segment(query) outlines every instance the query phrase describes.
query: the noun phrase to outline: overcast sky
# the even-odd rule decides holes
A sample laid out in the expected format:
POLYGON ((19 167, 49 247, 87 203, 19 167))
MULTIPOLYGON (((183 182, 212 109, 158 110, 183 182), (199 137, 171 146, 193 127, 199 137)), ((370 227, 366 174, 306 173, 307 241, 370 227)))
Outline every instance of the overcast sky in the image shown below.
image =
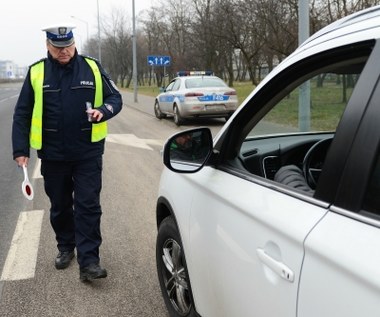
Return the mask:
MULTIPOLYGON (((0 11, 0 60, 10 60, 21 66, 27 66, 46 56, 46 47, 45 45, 46 33, 40 30, 44 27, 63 22, 69 22, 75 24, 74 35, 76 39, 77 47, 80 52, 82 44, 87 39, 87 26, 88 24, 89 36, 97 35, 97 4, 99 3, 100 18, 110 16, 112 9, 122 10, 128 17, 132 18, 132 0, 65 0, 61 1, 51 0, 2 0, 0 11), (71 18, 72 15, 77 18, 71 18)), ((157 0, 135 0, 135 9, 136 17, 143 10, 149 8, 156 3, 157 5, 157 0)))

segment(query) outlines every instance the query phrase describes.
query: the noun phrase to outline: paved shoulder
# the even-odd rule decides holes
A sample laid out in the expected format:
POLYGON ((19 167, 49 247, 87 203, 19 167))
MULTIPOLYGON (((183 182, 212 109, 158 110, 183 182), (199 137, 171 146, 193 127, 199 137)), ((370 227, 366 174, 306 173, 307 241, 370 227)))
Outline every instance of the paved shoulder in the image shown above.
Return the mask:
POLYGON ((154 102, 155 98, 153 97, 140 94, 137 95, 137 101, 135 101, 134 93, 133 92, 129 92, 123 89, 119 91, 122 95, 123 99, 123 104, 129 107, 132 107, 136 109, 144 112, 150 115, 154 116, 154 102))

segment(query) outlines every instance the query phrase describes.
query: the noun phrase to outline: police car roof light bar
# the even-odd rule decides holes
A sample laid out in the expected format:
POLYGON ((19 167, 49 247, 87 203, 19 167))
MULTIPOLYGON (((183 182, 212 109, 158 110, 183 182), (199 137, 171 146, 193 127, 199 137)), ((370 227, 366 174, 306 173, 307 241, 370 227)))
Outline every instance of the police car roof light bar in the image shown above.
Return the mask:
POLYGON ((202 76, 200 75, 212 76, 213 74, 213 72, 211 71, 181 71, 177 72, 177 74, 178 77, 189 76, 202 76))

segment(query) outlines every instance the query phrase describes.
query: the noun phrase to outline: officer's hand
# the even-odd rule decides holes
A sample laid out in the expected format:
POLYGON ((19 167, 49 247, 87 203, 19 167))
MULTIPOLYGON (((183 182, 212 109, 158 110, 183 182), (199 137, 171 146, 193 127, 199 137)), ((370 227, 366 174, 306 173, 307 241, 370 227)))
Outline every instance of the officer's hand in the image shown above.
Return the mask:
POLYGON ((96 109, 90 109, 86 110, 87 113, 91 115, 92 121, 94 121, 99 122, 103 117, 103 113, 96 109))
POLYGON ((29 158, 24 156, 19 156, 21 157, 16 157, 15 160, 18 165, 18 166, 22 167, 23 165, 27 166, 28 164, 28 162, 29 158))

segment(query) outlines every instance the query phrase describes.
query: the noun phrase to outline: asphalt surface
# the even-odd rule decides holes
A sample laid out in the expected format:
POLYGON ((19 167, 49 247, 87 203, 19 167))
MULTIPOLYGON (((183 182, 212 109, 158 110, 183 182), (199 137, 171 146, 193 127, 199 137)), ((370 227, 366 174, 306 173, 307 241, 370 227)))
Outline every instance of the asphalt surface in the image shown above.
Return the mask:
POLYGON ((121 91, 123 98, 123 103, 127 106, 143 112, 152 116, 154 116, 154 102, 155 98, 150 96, 142 95, 137 94, 136 98, 138 99, 136 101, 134 92, 128 92, 124 89, 121 90, 121 91))
MULTIPOLYGON (((2 165, 2 174, 7 178, 0 181, 2 191, 9 186, 13 189, 12 195, 2 196, 1 209, 2 218, 1 225, 1 249, 3 250, 1 262, 3 268, 5 258, 13 257, 7 251, 23 239, 14 236, 16 224, 20 227, 19 215, 27 213, 30 220, 43 213, 41 227, 33 229, 38 231, 37 250, 18 250, 14 263, 24 263, 28 268, 34 259, 30 254, 35 254, 34 274, 33 278, 18 278, 17 273, 9 279, 0 280, 0 317, 29 316, 99 317, 118 316, 157 316, 168 317, 159 288, 155 264, 155 239, 156 235, 155 204, 160 174, 162 169, 160 150, 166 137, 174 132, 170 122, 162 123, 153 116, 143 111, 142 107, 150 105, 150 99, 128 105, 130 94, 125 94, 124 99, 125 106, 121 113, 109 123, 109 143, 107 139, 104 158, 103 187, 101 198, 103 210, 102 225, 103 243, 101 247, 101 264, 108 270, 109 276, 105 279, 88 283, 79 282, 79 270, 75 259, 68 268, 59 272, 54 266, 54 259, 57 253, 55 238, 49 222, 49 203, 44 191, 42 178, 29 176, 34 186, 35 196, 33 202, 27 202, 22 196, 19 186, 22 177, 11 158, 10 129, 15 98, 0 104, 0 110, 8 123, 1 127, 3 160, 6 165, 2 165)), ((20 233, 26 232, 27 223, 21 223, 20 233)), ((32 162, 30 170, 35 168, 36 163, 32 162)))
MULTIPOLYGON (((14 258, 15 266, 25 265, 33 268, 33 277, 21 278, 18 274, 0 280, 0 317, 24 316, 29 317, 51 316, 56 317, 109 317, 116 316, 139 317, 168 317, 158 282, 155 260, 155 241, 157 232, 155 214, 155 207, 160 176, 163 166, 160 152, 166 139, 175 132, 201 125, 209 125, 214 135, 223 125, 224 119, 210 119, 197 122, 190 121, 178 128, 171 118, 159 120, 154 116, 154 97, 138 95, 135 102, 133 92, 122 91, 124 106, 122 112, 110 122, 104 158, 103 186, 101 200, 103 209, 102 224, 103 243, 101 247, 101 264, 108 270, 109 276, 105 279, 88 283, 80 283, 78 266, 75 259, 67 270, 57 271, 54 266, 54 259, 57 253, 55 238, 49 222, 49 203, 44 191, 42 177, 38 175, 39 167, 34 153, 30 166, 30 177, 34 187, 35 197, 32 202, 26 201, 22 196, 20 189, 22 173, 15 165, 11 158, 10 129, 14 105, 17 99, 18 90, 3 91, 0 84, 0 144, 1 150, 0 171, 2 178, 0 182, 0 215, 2 219, 0 223, 0 268, 3 268, 5 260, 9 258, 9 250, 20 242, 21 238, 14 235, 16 227, 20 228, 20 215, 27 215, 27 219, 42 218, 40 226, 32 229, 33 237, 37 236, 39 240, 35 241, 36 249, 24 250, 20 247, 14 258)), ((24 241, 32 240, 32 234, 28 235, 28 221, 21 223, 20 235, 25 234, 24 241)))

